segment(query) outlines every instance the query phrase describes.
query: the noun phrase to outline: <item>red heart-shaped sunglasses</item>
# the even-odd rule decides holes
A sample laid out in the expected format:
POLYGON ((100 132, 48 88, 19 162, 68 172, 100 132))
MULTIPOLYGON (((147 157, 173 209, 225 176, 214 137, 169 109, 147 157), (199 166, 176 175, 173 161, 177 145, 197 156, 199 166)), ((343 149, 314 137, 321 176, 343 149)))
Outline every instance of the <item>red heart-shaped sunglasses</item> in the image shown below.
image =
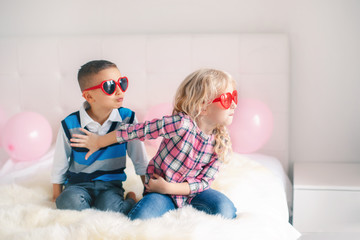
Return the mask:
POLYGON ((230 92, 221 94, 220 97, 217 98, 213 100, 213 104, 215 102, 220 102, 222 106, 226 109, 230 108, 232 101, 234 101, 236 105, 238 102, 238 95, 237 90, 234 90, 231 94, 230 92))
POLYGON ((116 89, 116 85, 118 85, 122 92, 124 92, 127 90, 128 86, 128 78, 126 77, 120 77, 117 81, 110 79, 111 80, 106 80, 102 82, 98 85, 85 89, 83 92, 96 89, 101 88, 104 93, 110 96, 110 95, 114 94, 114 93, 116 89))

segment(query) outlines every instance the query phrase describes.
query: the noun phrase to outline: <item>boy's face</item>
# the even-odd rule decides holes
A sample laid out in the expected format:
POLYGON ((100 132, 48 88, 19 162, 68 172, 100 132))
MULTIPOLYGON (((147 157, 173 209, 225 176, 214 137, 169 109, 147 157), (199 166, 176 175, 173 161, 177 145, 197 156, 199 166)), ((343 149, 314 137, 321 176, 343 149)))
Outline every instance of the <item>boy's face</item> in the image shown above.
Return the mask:
MULTIPOLYGON (((113 95, 108 95, 103 92, 101 88, 95 89, 89 91, 85 91, 83 94, 84 98, 92 105, 96 105, 100 107, 112 109, 119 108, 123 106, 124 93, 117 84, 116 89, 113 95)), ((113 67, 102 70, 96 74, 92 76, 91 86, 90 87, 99 85, 105 80, 113 80, 117 81, 121 76, 120 72, 117 68, 113 67)))

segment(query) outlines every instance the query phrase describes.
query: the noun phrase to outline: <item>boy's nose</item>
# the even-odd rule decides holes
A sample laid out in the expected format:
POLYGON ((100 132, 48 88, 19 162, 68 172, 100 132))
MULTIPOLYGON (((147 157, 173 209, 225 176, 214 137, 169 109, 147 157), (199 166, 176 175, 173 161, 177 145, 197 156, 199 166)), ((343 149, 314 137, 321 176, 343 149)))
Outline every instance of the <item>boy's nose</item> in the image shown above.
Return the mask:
POLYGON ((119 85, 117 83, 116 85, 115 94, 118 95, 122 93, 122 92, 119 85))
POLYGON ((238 105, 234 102, 236 101, 232 101, 230 108, 233 109, 235 109, 237 106, 238 105))

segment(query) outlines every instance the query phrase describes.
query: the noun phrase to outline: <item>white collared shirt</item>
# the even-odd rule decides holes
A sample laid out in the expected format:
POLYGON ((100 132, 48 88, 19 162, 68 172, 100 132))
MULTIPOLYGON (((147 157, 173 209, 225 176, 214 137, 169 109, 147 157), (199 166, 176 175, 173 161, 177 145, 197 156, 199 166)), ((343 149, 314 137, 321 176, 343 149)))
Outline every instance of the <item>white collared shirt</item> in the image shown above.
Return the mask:
MULTIPOLYGON (((65 175, 69 167, 69 163, 71 152, 71 148, 70 143, 66 135, 62 126, 61 126, 58 132, 54 156, 51 178, 51 183, 62 184, 66 179, 65 175)), ((91 106, 85 101, 79 111, 81 128, 87 127, 90 132, 100 135, 105 135, 109 130, 113 122, 121 122, 122 119, 117 109, 113 109, 108 118, 102 125, 95 121, 87 114, 86 109, 91 106)), ((145 175, 147 166, 149 161, 147 157, 146 151, 143 142, 137 140, 127 142, 127 153, 131 159, 134 165, 136 174, 139 175, 145 175)), ((136 117, 133 123, 137 123, 136 117)))

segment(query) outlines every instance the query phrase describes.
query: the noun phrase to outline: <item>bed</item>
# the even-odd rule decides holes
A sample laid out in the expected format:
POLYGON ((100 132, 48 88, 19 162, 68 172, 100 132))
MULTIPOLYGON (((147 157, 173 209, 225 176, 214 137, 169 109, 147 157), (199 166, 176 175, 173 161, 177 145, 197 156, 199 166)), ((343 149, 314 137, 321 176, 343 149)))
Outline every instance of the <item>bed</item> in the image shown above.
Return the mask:
MULTIPOLYGON (((82 102, 76 80, 77 69, 84 63, 93 59, 107 59, 116 63, 122 73, 131 79, 124 105, 136 111, 139 121, 143 120, 152 106, 171 102, 177 86, 186 75, 200 67, 213 67, 227 71, 237 80, 241 97, 260 99, 268 105, 274 115, 274 133, 270 139, 257 153, 241 154, 234 152, 228 164, 224 166, 212 187, 221 191, 231 198, 237 208, 238 217, 234 220, 225 220, 218 216, 210 216, 189 207, 170 212, 161 218, 144 221, 130 221, 121 214, 90 209, 82 212, 57 210, 51 200, 50 170, 55 147, 50 148, 44 156, 32 162, 15 163, 0 149, 0 239, 266 239, 298 239, 300 235, 290 224, 292 187, 288 177, 288 135, 289 103, 288 98, 289 76, 289 49, 287 36, 283 34, 221 34, 207 35, 201 34, 161 35, 84 36, 13 38, 0 38, 0 105, 9 116, 22 111, 35 111, 46 117, 52 127, 54 139, 61 119, 71 112, 77 110, 82 102), (19 90, 15 92, 7 91, 10 86, 19 90), (166 90, 157 95, 160 86, 166 90)), ((127 168, 128 179, 125 183, 125 191, 134 191, 140 199, 142 190, 140 179, 135 174, 130 161, 127 168)), ((147 149, 150 157, 155 150, 153 145, 147 143, 147 149)))
MULTIPOLYGON (((213 188, 220 190, 230 197, 236 206, 238 217, 234 220, 226 220, 217 216, 210 216, 189 207, 167 213, 163 218, 145 221, 130 221, 124 216, 117 213, 103 212, 92 209, 83 211, 57 210, 55 206, 51 201, 50 169, 54 150, 52 149, 35 164, 15 163, 9 159, 3 166, 1 173, 0 224, 0 239, 170 239, 288 239, 296 239, 300 235, 288 222, 289 215, 286 195, 292 190, 288 188, 285 172, 278 168, 279 161, 263 155, 242 155, 234 153, 231 161, 223 167, 221 173, 213 184, 213 188), (261 164, 260 161, 266 161, 267 166, 261 164)), ((142 187, 140 180, 134 173, 133 167, 129 160, 127 169, 128 179, 124 186, 127 191, 133 191, 141 198, 142 187)))

